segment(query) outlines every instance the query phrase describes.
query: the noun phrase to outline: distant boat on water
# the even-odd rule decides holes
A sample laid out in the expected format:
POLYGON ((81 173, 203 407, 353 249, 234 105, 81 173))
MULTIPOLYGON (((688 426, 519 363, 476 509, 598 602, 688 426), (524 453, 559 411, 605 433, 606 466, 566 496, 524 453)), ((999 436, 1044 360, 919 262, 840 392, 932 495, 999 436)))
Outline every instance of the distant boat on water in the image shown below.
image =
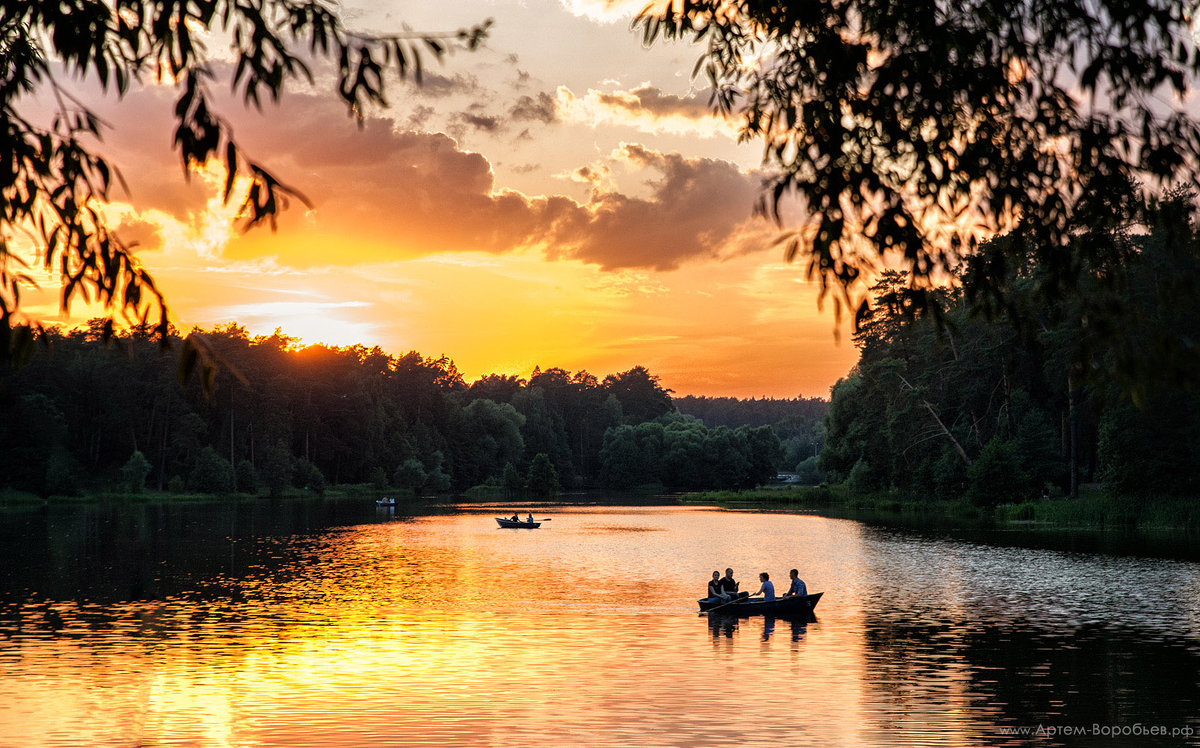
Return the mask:
POLYGON ((535 529, 540 527, 541 522, 527 521, 515 521, 511 519, 497 517, 496 520, 500 528, 505 528, 516 529, 520 528, 527 529, 535 529))

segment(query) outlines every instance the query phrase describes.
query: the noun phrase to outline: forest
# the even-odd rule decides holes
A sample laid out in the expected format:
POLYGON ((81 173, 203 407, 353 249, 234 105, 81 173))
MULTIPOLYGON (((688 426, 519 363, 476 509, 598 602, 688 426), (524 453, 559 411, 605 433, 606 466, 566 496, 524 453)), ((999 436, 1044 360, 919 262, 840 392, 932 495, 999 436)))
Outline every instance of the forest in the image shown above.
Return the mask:
POLYGON ((0 371, 0 492, 66 496, 160 492, 271 494, 352 485, 413 495, 540 496, 589 488, 660 490, 743 489, 769 482, 779 472, 795 472, 799 483, 844 483, 851 494, 900 493, 920 499, 966 500, 983 507, 1044 497, 1077 495, 1081 484, 1098 484, 1113 496, 1195 496, 1200 489, 1200 395, 1195 386, 1200 365, 1200 244, 1191 194, 1176 193, 1156 208, 1149 223, 1077 236, 1093 247, 1073 286, 1045 270, 1032 238, 1013 233, 984 243, 957 272, 956 282, 931 289, 933 303, 911 306, 911 280, 903 271, 884 271, 872 288, 872 304, 860 311, 854 338, 861 359, 832 389, 831 400, 675 397, 643 366, 600 378, 587 372, 536 368, 528 378, 493 373, 467 383, 451 359, 389 354, 379 348, 303 345, 281 333, 254 337, 236 323, 163 341, 147 326, 115 331, 104 318, 74 330, 44 329, 31 359, 0 371), (210 369, 187 360, 198 345, 210 369))
POLYGON ((165 348, 149 328, 113 331, 104 319, 75 330, 46 329, 30 361, 0 370, 0 488, 44 497, 153 492, 273 494, 348 485, 409 495, 551 496, 559 491, 592 488, 632 489, 744 488, 757 486, 819 451, 826 401, 673 398, 643 366, 600 378, 583 371, 572 374, 560 368, 536 369, 528 379, 492 373, 468 384, 449 358, 427 358, 415 352, 393 357, 379 348, 302 346, 286 335, 252 336, 236 323, 190 334, 216 364, 211 381, 180 374, 196 368, 185 360, 188 348, 176 333, 165 348))
POLYGON ((889 270, 873 287, 874 302, 854 337, 861 354, 854 371, 834 385, 819 466, 829 482, 846 482, 852 495, 894 491, 918 498, 965 499, 981 507, 1077 493, 1081 483, 1099 484, 1109 495, 1146 498, 1200 495, 1200 394, 1195 390, 1200 324, 1198 241, 1190 195, 1174 194, 1159 207, 1154 224, 1076 238, 1100 247, 1112 261, 1085 266, 1079 286, 1054 288, 1057 303, 1047 304, 1047 275, 1029 250, 1023 263, 1004 259, 1022 255, 1024 236, 1006 236, 985 244, 960 273, 957 290, 939 290, 936 306, 914 314, 904 306, 906 274, 889 270), (980 291, 982 277, 1005 298, 1002 305, 980 291))

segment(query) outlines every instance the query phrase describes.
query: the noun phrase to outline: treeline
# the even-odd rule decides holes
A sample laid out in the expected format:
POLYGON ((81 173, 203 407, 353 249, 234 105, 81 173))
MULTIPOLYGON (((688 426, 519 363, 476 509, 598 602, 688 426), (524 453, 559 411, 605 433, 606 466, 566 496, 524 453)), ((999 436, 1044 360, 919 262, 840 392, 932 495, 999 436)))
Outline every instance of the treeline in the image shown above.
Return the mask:
POLYGON ((831 402, 820 398, 799 398, 788 399, 766 398, 740 399, 729 397, 702 397, 690 396, 675 397, 673 402, 680 413, 696 418, 708 427, 770 426, 780 440, 782 452, 778 464, 781 470, 796 473, 799 481, 805 483, 819 483, 821 478, 816 462, 825 440, 825 418, 831 402))
POLYGON ((741 399, 729 397, 713 397, 688 395, 672 399, 676 408, 682 414, 693 416, 708 426, 725 426, 733 428, 740 426, 787 425, 804 426, 810 423, 820 423, 828 410, 829 400, 818 398, 796 398, 790 399, 764 398, 741 399))
POLYGON ((477 486, 547 495, 561 489, 659 484, 667 488, 736 488, 756 485, 772 478, 788 456, 773 426, 710 427, 677 411, 669 392, 643 366, 602 378, 555 368, 534 371, 528 379, 496 374, 467 383, 449 358, 427 358, 415 352, 393 357, 378 348, 311 346, 300 348, 286 335, 252 336, 236 324, 192 334, 219 366, 207 392, 199 376, 181 383, 178 337, 166 352, 144 328, 120 332, 107 341, 102 321, 75 331, 46 330, 35 357, 18 368, 0 371, 0 486, 41 495, 139 491, 280 493, 294 486, 319 491, 330 485, 364 484, 416 493, 460 493, 477 486))
POLYGON ((852 373, 834 386, 820 466, 830 482, 848 481, 853 492, 896 491, 955 500, 964 497, 982 506, 1049 495, 1075 495, 1080 482, 1099 482, 1113 495, 1200 495, 1200 396, 1194 387, 1200 358, 1196 337, 1200 330, 1198 242, 1189 199, 1175 195, 1148 231, 1079 237, 1078 241, 1105 242, 1113 262, 1085 268, 1078 288, 1059 288, 1058 303, 1037 305, 1032 299, 1045 298, 1046 275, 1018 237, 1006 237, 983 246, 963 271, 963 292, 942 292, 931 313, 915 317, 904 308, 906 277, 887 271, 874 289, 874 303, 854 339, 862 354, 852 373), (1004 292, 988 316, 972 313, 987 305, 983 281, 1004 292))

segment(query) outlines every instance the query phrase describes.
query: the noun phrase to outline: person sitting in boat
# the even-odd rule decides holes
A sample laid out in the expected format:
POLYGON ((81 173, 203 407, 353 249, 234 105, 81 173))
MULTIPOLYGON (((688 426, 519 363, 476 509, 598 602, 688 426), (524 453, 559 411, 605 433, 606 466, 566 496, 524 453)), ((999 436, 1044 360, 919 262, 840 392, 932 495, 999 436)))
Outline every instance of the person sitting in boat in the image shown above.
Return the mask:
POLYGON ((527 518, 527 522, 531 524, 534 522, 534 519, 531 513, 529 513, 527 518))
POLYGON ((514 513, 513 517, 512 515, 511 521, 515 522, 519 522, 519 515, 518 513, 514 513))
POLYGON ((711 579, 708 584, 708 592, 707 597, 711 599, 716 599, 727 600, 731 597, 722 591, 721 579, 719 571, 714 571, 711 579))
POLYGON ((749 597, 755 597, 761 594, 766 602, 774 601, 776 597, 773 584, 770 580, 768 572, 762 572, 759 576, 761 584, 760 589, 749 597))
POLYGON ((749 593, 739 593, 739 583, 733 579, 733 568, 726 568, 724 577, 720 579, 721 590, 724 598, 731 599, 734 597, 746 597, 749 593))
POLYGON ((789 573, 791 581, 789 589, 782 597, 803 596, 807 596, 807 591, 805 582, 799 578, 797 569, 791 569, 789 573))

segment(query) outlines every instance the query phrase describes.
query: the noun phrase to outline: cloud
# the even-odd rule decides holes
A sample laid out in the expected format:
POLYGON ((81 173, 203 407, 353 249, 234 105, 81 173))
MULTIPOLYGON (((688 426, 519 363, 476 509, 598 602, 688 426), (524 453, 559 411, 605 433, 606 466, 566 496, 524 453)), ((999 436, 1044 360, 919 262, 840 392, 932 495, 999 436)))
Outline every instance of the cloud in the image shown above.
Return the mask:
POLYGON ((611 165, 604 161, 579 167, 568 174, 561 175, 561 177, 576 183, 589 186, 595 192, 615 191, 615 176, 611 165))
POLYGON ((162 224, 146 216, 138 215, 131 212, 115 211, 112 215, 112 225, 126 246, 137 251, 151 251, 161 249, 164 241, 162 224))
MULTIPOLYGON (((660 178, 649 181, 650 195, 640 198, 617 192, 596 191, 590 201, 576 214, 568 215, 556 227, 547 251, 551 257, 572 257, 611 270, 626 268, 676 269, 690 260, 726 257, 765 247, 764 225, 749 218, 759 190, 758 179, 739 170, 734 164, 714 159, 688 158, 676 153, 663 153, 633 144, 623 144, 610 159, 658 174, 660 178)), ((601 174, 605 169, 593 167, 579 173, 580 178, 601 174)))
POLYGON ((409 93, 432 98, 442 98, 455 95, 470 94, 478 94, 482 89, 481 84, 475 76, 459 73, 452 76, 447 76, 436 73, 424 72, 422 76, 421 84, 410 89, 409 93))
POLYGON ((456 120, 474 129, 486 132, 495 132, 499 130, 503 127, 503 123, 499 117, 495 115, 477 114, 469 112, 465 112, 457 115, 456 120))
POLYGON ((737 138, 737 123, 714 114, 705 98, 697 95, 679 96, 667 93, 656 87, 646 84, 633 89, 605 92, 591 89, 582 97, 578 97, 569 88, 560 86, 557 90, 557 110, 559 117, 565 120, 595 127, 603 124, 626 126, 653 133, 695 134, 704 137, 723 136, 737 138))
MULTIPOLYGON (((449 116, 447 131, 457 137, 463 137, 470 130, 492 134, 508 130, 512 125, 528 122, 551 124, 558 120, 556 100, 550 93, 542 92, 535 96, 521 95, 509 109, 507 116, 486 112, 487 104, 480 102, 470 103, 465 110, 449 116)), ((429 129, 434 110, 428 107, 419 107, 408 120, 411 129, 429 129)), ((528 128, 523 128, 518 138, 532 137, 526 135, 528 128)))
POLYGON ((711 111, 706 102, 695 96, 682 97, 664 93, 661 89, 646 84, 630 91, 620 91, 612 93, 597 93, 596 97, 599 103, 611 109, 628 111, 633 113, 645 112, 659 118, 670 117, 680 117, 693 120, 705 119, 711 116, 711 111))
POLYGON ((308 216, 286 216, 278 237, 259 232, 237 241, 241 252, 262 253, 287 245, 287 263, 305 265, 412 257, 441 252, 474 251, 501 253, 541 247, 551 259, 575 259, 611 270, 626 268, 674 269, 691 260, 749 252, 753 205, 759 190, 759 179, 728 162, 661 152, 627 143, 606 158, 578 169, 576 179, 592 185, 592 196, 583 203, 561 195, 528 196, 516 191, 497 188, 490 163, 483 155, 462 150, 456 141, 442 134, 399 131, 384 119, 367 119, 360 130, 344 124, 339 111, 324 111, 312 102, 297 102, 287 142, 276 139, 268 160, 282 173, 313 174, 312 184, 304 189, 317 207, 308 216), (614 168, 646 177, 642 196, 615 188, 614 168))
POLYGON ((424 130, 437 112, 432 106, 416 106, 409 115, 406 121, 406 128, 412 130, 424 130))
MULTIPOLYGON (((212 220, 227 221, 235 207, 219 204, 220 174, 203 174, 178 194, 145 187, 182 181, 164 146, 165 159, 138 157, 144 126, 124 128, 125 118, 170 102, 126 97, 121 120, 108 144, 116 147, 136 189, 129 201, 141 215, 154 208, 175 221, 155 219, 165 248, 235 263, 271 260, 293 269, 401 260, 449 252, 509 253, 533 249, 552 259, 573 259, 609 270, 632 268, 667 270, 704 258, 722 258, 765 246, 751 217, 760 179, 725 160, 686 157, 629 144, 576 170, 574 180, 587 185, 591 194, 583 200, 556 194, 531 195, 497 186, 491 162, 483 154, 468 151, 446 134, 414 131, 381 116, 367 116, 357 124, 336 98, 293 92, 265 117, 237 110, 234 124, 242 151, 313 201, 312 211, 295 202, 280 218, 278 232, 258 229, 226 239, 229 229, 215 230, 212 220)), ((501 123, 487 114, 469 111, 469 126, 486 129, 501 123)), ((684 105, 668 98, 643 95, 642 100, 665 112, 684 105)), ((155 236, 146 225, 130 232, 152 248, 155 236)), ((529 111, 548 116, 547 101, 539 96, 529 111)), ((159 132, 169 132, 160 109, 159 132)))
POLYGON ((560 0, 564 8, 572 14, 602 23, 613 23, 630 19, 647 5, 646 0, 560 0))
POLYGON ((508 112, 514 121, 536 121, 548 124, 558 121, 558 116, 555 97, 546 92, 541 92, 536 96, 522 95, 508 112))

